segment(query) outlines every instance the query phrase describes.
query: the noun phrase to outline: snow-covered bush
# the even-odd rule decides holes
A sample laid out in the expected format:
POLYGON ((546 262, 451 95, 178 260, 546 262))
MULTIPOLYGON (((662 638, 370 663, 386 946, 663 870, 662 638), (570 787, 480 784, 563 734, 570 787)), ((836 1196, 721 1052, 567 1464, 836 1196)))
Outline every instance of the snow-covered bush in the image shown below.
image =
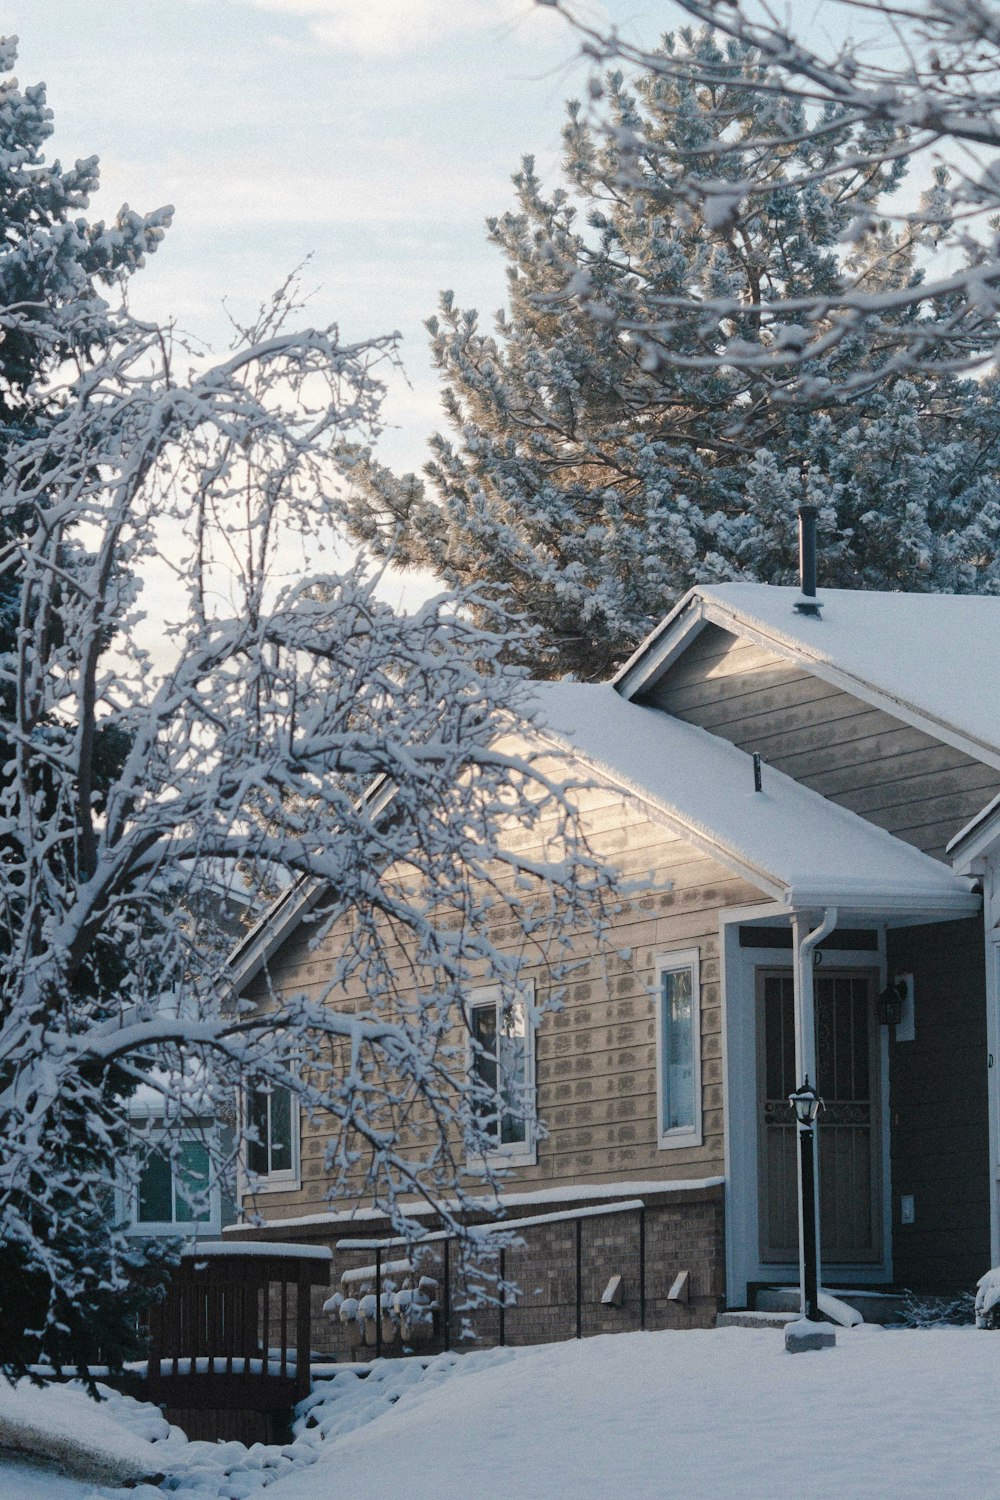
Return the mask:
POLYGON ((974 1303, 974 1311, 975 1323, 978 1328, 993 1329, 1000 1327, 1000 1268, 992 1268, 978 1280, 974 1303))
POLYGON ((904 1326, 914 1328, 926 1328, 969 1325, 975 1320, 975 1300, 972 1293, 964 1293, 954 1296, 935 1296, 917 1292, 907 1289, 903 1294, 903 1307, 899 1321, 904 1326))

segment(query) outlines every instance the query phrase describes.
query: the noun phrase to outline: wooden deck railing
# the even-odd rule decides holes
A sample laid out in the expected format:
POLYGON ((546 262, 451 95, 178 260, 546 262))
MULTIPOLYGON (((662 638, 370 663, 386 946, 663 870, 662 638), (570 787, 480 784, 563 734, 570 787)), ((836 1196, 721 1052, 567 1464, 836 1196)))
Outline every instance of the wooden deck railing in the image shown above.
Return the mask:
POLYGON ((311 1286, 329 1284, 331 1252, 311 1246, 212 1242, 185 1250, 163 1301, 149 1310, 148 1398, 173 1410, 287 1412, 310 1391, 311 1286))

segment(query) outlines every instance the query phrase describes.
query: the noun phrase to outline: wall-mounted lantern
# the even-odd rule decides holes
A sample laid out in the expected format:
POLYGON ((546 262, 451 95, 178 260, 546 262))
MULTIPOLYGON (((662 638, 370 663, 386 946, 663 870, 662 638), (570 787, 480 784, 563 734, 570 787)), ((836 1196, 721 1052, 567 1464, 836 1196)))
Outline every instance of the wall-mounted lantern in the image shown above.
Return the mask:
POLYGON ((886 987, 880 994, 878 1000, 878 1017, 880 1025, 897 1027, 902 1019, 903 1005, 907 995, 907 985, 905 980, 898 979, 886 987))

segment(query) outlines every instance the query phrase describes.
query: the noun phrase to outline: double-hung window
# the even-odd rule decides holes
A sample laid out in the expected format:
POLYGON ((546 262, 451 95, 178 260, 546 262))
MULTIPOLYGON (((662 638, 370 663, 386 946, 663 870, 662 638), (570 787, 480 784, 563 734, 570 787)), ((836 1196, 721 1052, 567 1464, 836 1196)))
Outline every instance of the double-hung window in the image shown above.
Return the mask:
POLYGON ((246 1092, 245 1117, 247 1133, 245 1161, 252 1188, 286 1187, 298 1185, 299 1172, 299 1113, 297 1100, 288 1088, 266 1082, 251 1084, 246 1092))
POLYGON ((702 1144, 700 1066, 700 998, 698 949, 662 955, 656 965, 657 1114, 658 1142, 662 1149, 702 1144))
POLYGON ((481 1129, 489 1143, 485 1153, 490 1161, 534 1162, 536 1149, 533 996, 529 987, 491 985, 471 992, 468 1005, 470 1040, 470 1076, 477 1093, 476 1106, 481 1129))
POLYGON ((138 1179, 135 1220, 137 1228, 149 1232, 183 1226, 218 1227, 219 1215, 218 1187, 213 1183, 209 1147, 203 1140, 183 1140, 171 1150, 164 1145, 152 1147, 141 1166, 138 1179))

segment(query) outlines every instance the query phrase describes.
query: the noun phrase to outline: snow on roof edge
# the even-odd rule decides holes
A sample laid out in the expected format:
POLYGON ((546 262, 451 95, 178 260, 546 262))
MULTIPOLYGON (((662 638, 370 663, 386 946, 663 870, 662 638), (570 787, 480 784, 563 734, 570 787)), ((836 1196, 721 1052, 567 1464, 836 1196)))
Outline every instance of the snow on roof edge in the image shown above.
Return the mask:
POLYGON ((765 792, 744 796, 734 788, 752 786, 752 756, 720 737, 657 709, 634 704, 605 684, 538 683, 535 699, 545 724, 538 731, 564 752, 584 760, 596 773, 655 808, 684 835, 744 873, 759 888, 791 904, 796 892, 801 905, 834 905, 838 893, 845 907, 887 910, 895 898, 899 906, 949 911, 979 909, 965 882, 947 866, 772 767, 765 767, 765 792), (817 886, 814 865, 799 866, 801 839, 782 833, 786 827, 799 828, 807 818, 821 826, 827 842, 828 881, 817 886), (837 848, 842 868, 830 867, 830 848, 837 848), (871 869, 865 880, 855 873, 858 867, 871 869))
MULTIPOLYGON (((462 1204, 457 1200, 447 1200, 442 1206, 451 1212, 463 1208, 471 1212, 495 1212, 498 1206, 504 1209, 540 1204, 599 1199, 611 1200, 664 1192, 699 1191, 725 1186, 724 1175, 697 1179, 645 1180, 553 1188, 499 1194, 496 1198, 473 1198, 462 1204)), ((277 1219, 262 1225, 231 1225, 223 1227, 222 1234, 233 1234, 254 1229, 322 1228, 326 1226, 385 1219, 389 1217, 386 1210, 356 1205, 349 1209, 333 1210, 325 1213, 277 1219)), ((438 1212, 436 1208, 422 1201, 409 1204, 400 1204, 401 1211, 408 1217, 418 1218, 438 1212)), ((236 1242, 266 1245, 266 1241, 236 1242)))

